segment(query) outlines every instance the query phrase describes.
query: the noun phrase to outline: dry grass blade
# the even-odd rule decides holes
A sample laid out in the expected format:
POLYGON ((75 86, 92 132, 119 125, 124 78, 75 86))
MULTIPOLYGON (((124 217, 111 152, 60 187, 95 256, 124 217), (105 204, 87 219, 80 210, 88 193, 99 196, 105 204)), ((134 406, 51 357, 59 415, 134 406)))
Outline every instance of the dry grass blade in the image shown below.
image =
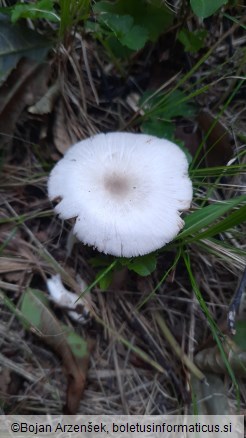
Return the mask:
MULTIPOLYGON (((229 304, 241 273, 245 268, 245 225, 239 221, 244 212, 237 204, 221 218, 226 220, 222 232, 220 217, 210 221, 210 235, 205 225, 184 241, 182 236, 157 254, 155 269, 150 275, 141 278, 133 269, 120 281, 101 291, 98 286, 98 278, 104 278, 101 270, 118 275, 121 262, 107 257, 84 245, 69 241, 73 222, 57 220, 47 196, 47 177, 54 165, 71 144, 99 132, 129 131, 138 132, 145 128, 152 97, 157 98, 160 92, 164 102, 177 91, 181 93, 181 101, 172 102, 179 108, 184 102, 211 115, 198 123, 196 118, 185 113, 171 118, 171 125, 176 128, 172 135, 197 151, 204 135, 204 150, 198 160, 208 153, 211 167, 191 168, 194 191, 193 209, 198 211, 211 204, 222 204, 245 193, 245 83, 241 80, 245 54, 244 17, 234 24, 223 12, 201 22, 190 16, 184 22, 179 16, 181 1, 175 1, 176 18, 175 25, 155 43, 149 41, 140 51, 133 51, 121 58, 104 48, 92 32, 77 25, 75 30, 50 53, 48 71, 31 63, 21 62, 0 91, 0 143, 9 145, 0 151, 0 289, 0 343, 1 383, 4 389, 2 408, 4 412, 59 414, 67 401, 68 411, 86 414, 148 414, 158 415, 195 411, 192 398, 193 376, 203 390, 196 393, 198 407, 206 400, 213 399, 208 408, 217 413, 214 404, 223 405, 224 413, 229 412, 228 405, 234 413, 240 397, 242 410, 246 407, 246 392, 244 386, 239 383, 240 396, 236 392, 237 385, 231 376, 204 379, 205 371, 196 365, 195 358, 202 352, 202 362, 207 362, 211 373, 224 373, 220 355, 214 344, 206 344, 212 340, 208 321, 193 293, 189 276, 193 278, 212 319, 221 328, 220 321, 225 322, 229 304), (82 291, 76 276, 85 279, 91 291, 91 319, 84 327, 69 319, 67 311, 51 301, 48 312, 40 302, 38 315, 42 314, 42 326, 33 324, 24 329, 21 322, 20 307, 25 291, 39 289, 47 299, 46 279, 59 273, 65 286, 79 296, 82 291), (83 365, 77 363, 68 347, 64 325, 69 326, 72 333, 84 339, 93 338, 95 342, 87 374, 88 354, 83 365), (205 32, 204 47, 198 52, 185 51, 177 36, 184 27, 191 36, 197 28, 205 32), (63 369, 64 362, 70 375, 69 392, 63 369), (146 106, 140 106, 139 99, 144 94, 146 106), (188 273, 184 253, 190 261, 188 273), (198 234, 204 237, 194 241, 198 234), (203 352, 197 351, 204 344, 203 352)), ((31 24, 37 27, 41 34, 55 32, 57 26, 45 20, 32 20, 31 24)), ((171 107, 167 105, 162 115, 155 106, 156 121, 165 127, 171 107)), ((89 18, 90 24, 97 25, 97 16, 93 13, 89 18)), ((227 4, 227 15, 236 10, 227 4)), ((235 374, 242 372, 242 367, 235 366, 235 374)))
POLYGON ((177 355, 183 362, 186 365, 190 372, 200 380, 205 380, 205 376, 196 365, 192 362, 190 360, 186 354, 184 354, 184 353, 172 335, 165 322, 161 315, 159 313, 155 313, 155 318, 162 331, 163 334, 170 344, 173 349, 177 355))
POLYGON ((16 362, 6 358, 5 356, 0 353, 0 362, 1 366, 5 367, 19 375, 30 382, 36 384, 42 384, 45 390, 46 391, 51 393, 51 395, 54 391, 54 387, 45 381, 47 378, 47 376, 43 374, 40 375, 31 373, 26 369, 25 365, 17 364, 16 362))

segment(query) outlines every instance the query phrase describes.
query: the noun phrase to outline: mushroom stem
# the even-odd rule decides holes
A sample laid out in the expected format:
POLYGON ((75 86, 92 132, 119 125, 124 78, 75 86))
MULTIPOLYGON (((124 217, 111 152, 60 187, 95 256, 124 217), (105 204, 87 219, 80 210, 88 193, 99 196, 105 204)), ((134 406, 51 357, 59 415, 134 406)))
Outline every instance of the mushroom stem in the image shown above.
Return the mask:
POLYGON ((74 232, 73 227, 69 232, 67 237, 66 246, 66 258, 69 258, 71 256, 74 246, 78 240, 74 232))

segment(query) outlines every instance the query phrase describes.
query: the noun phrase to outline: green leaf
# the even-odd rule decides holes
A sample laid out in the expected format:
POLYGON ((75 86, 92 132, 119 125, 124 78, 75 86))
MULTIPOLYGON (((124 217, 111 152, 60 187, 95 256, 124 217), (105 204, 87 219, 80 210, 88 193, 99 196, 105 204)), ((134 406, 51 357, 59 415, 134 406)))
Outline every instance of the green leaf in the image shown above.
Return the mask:
POLYGON ((29 4, 18 3, 12 8, 11 21, 14 23, 22 18, 37 19, 46 19, 55 22, 59 22, 60 20, 55 11, 53 7, 55 3, 51 0, 41 0, 33 4, 29 3, 29 4))
POLYGON ((100 31, 100 24, 98 22, 94 22, 89 20, 87 20, 84 27, 86 32, 99 33, 100 31))
POLYGON ((121 39, 120 37, 120 42, 124 45, 133 50, 138 50, 142 49, 148 40, 148 31, 144 28, 138 25, 134 25, 130 30, 129 32, 125 34, 121 39))
POLYGON ((120 263, 121 262, 123 266, 127 266, 129 270, 131 270, 142 276, 147 276, 151 274, 156 268, 157 260, 157 258, 155 254, 151 253, 144 256, 137 257, 133 259, 128 260, 120 259, 120 263))
POLYGON ((191 7, 193 11, 198 17, 202 18, 206 18, 210 16, 216 12, 220 7, 228 3, 228 0, 190 0, 191 7))
POLYGON ((172 139, 174 135, 175 127, 171 122, 162 121, 157 119, 151 119, 151 118, 142 123, 141 128, 142 130, 145 134, 157 136, 157 137, 162 138, 172 139))
POLYGON ((185 225, 182 232, 176 238, 184 238, 198 231, 200 231, 204 228, 208 226, 212 223, 217 219, 222 216, 228 211, 234 207, 235 207, 241 203, 246 201, 246 195, 243 195, 230 200, 219 203, 215 203, 202 208, 192 213, 185 217, 185 225))
POLYGON ((105 268, 98 272, 96 276, 96 280, 100 279, 98 283, 101 290, 107 290, 112 282, 113 275, 113 271, 106 272, 104 275, 105 269, 105 268))
POLYGON ((0 23, 3 19, 3 15, 1 14, 8 15, 6 16, 11 17, 12 12, 13 8, 14 7, 0 7, 0 23))
POLYGON ((80 359, 86 357, 88 354, 88 349, 87 342, 76 333, 73 330, 69 329, 65 326, 64 327, 66 340, 74 356, 80 359))
POLYGON ((128 47, 124 45, 112 34, 105 39, 107 45, 116 58, 127 59, 132 54, 132 50, 128 48, 128 47))
POLYGON ((143 48, 148 39, 148 33, 146 29, 140 26, 134 25, 134 19, 129 15, 123 15, 108 13, 103 13, 99 19, 99 21, 105 25, 113 32, 115 37, 119 40, 122 45, 126 46, 132 50, 138 50, 143 48))
POLYGON ((32 326, 39 330, 41 329, 42 325, 42 318, 43 306, 49 307, 49 301, 43 292, 39 290, 31 289, 27 289, 23 296, 20 309, 24 317, 24 325, 28 328, 32 326), (41 307, 40 302, 42 305, 41 307))
POLYGON ((21 319, 24 326, 28 329, 32 327, 39 331, 44 337, 47 336, 46 341, 57 351, 62 348, 61 341, 67 343, 75 357, 82 358, 88 354, 87 342, 67 326, 61 325, 56 319, 49 307, 49 301, 43 291, 32 289, 27 289, 23 296, 21 304, 21 319), (51 332, 54 337, 49 339, 48 335, 51 336, 51 332))
POLYGON ((90 259, 89 258, 90 265, 94 267, 107 267, 112 263, 114 259, 113 256, 105 255, 101 255, 103 256, 96 256, 90 259))
POLYGON ((207 34, 207 30, 197 30, 193 32, 191 32, 184 28, 185 29, 181 29, 178 35, 178 39, 184 46, 186 52, 189 52, 194 53, 198 51, 202 48, 204 47, 204 40, 207 34))
POLYGON ((167 7, 162 0, 151 0, 148 2, 144 0, 140 0, 136 1, 132 0, 120 0, 114 3, 107 1, 100 1, 95 4, 93 8, 95 13, 103 13, 108 12, 121 15, 128 15, 134 18, 134 24, 142 27, 147 31, 151 41, 156 41, 160 34, 164 32, 173 22, 174 14, 167 7))
POLYGON ((51 41, 48 40, 43 36, 23 26, 17 24, 13 26, 5 17, 0 15, 0 24, 1 28, 0 39, 0 83, 5 80, 13 68, 15 68, 19 60, 23 57, 31 58, 37 61, 42 61, 45 57, 48 51, 52 47, 51 41))
POLYGON ((129 32, 131 28, 133 25, 133 19, 131 16, 127 15, 123 15, 121 16, 117 14, 105 13, 100 17, 100 21, 110 28, 114 33, 117 38, 119 39, 124 36, 127 32, 129 32))
POLYGON ((176 90, 166 97, 162 103, 162 105, 160 104, 159 108, 156 109, 156 114, 160 114, 164 116, 169 119, 176 117, 182 116, 183 117, 190 117, 194 115, 195 111, 195 110, 194 106, 190 103, 186 101, 186 95, 180 90, 176 90))
POLYGON ((148 90, 148 91, 144 93, 139 101, 139 104, 144 110, 147 117, 149 113, 153 119, 154 115, 162 118, 167 121, 173 118, 181 116, 186 117, 190 117, 194 115, 195 109, 193 105, 187 102, 185 93, 180 90, 176 90, 168 95, 160 93, 151 97, 152 92, 148 90))

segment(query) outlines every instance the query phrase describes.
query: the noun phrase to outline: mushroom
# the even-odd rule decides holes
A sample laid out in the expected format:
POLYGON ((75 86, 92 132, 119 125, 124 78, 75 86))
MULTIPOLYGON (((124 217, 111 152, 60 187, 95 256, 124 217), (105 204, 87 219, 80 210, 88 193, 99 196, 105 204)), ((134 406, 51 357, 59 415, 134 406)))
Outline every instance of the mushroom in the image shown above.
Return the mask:
POLYGON ((175 144, 167 140, 144 134, 124 133, 109 133, 95 135, 72 146, 55 166, 51 172, 48 182, 48 193, 50 200, 60 199, 54 210, 63 219, 76 218, 73 232, 79 240, 98 249, 99 251, 117 256, 132 257, 146 254, 158 249, 172 240, 183 227, 184 223, 180 216, 180 212, 189 208, 192 198, 192 185, 188 173, 188 163, 184 152, 175 144))
MULTIPOLYGON (((84 324, 88 321, 90 314, 88 304, 86 300, 82 298, 77 296, 75 293, 71 292, 65 288, 62 282, 60 274, 53 275, 46 281, 48 291, 50 295, 53 302, 59 306, 63 307, 68 309, 68 314, 70 318, 79 323, 84 324)), ((79 278, 82 291, 86 290, 88 286, 84 280, 80 279, 79 278)))

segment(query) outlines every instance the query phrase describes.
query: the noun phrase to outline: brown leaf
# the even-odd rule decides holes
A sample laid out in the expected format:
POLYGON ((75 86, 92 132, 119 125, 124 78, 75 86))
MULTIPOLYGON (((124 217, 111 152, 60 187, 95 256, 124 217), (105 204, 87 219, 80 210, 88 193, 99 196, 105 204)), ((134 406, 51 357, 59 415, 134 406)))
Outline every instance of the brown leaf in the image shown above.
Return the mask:
POLYGON ((64 110, 64 106, 61 100, 60 100, 57 105, 56 112, 56 117, 54 125, 54 143, 58 151, 63 155, 70 146, 74 143, 71 139, 69 135, 65 118, 64 110))
POLYGON ((194 129, 194 125, 189 122, 190 123, 185 126, 177 126, 175 130, 175 137, 178 139, 182 140, 185 146, 192 156, 193 157, 195 156, 196 152, 198 149, 202 139, 201 133, 199 129, 194 129))
POLYGON ((41 98, 41 99, 36 102, 36 103, 28 108, 28 112, 32 114, 40 115, 47 114, 51 113, 54 107, 56 101, 60 93, 60 88, 59 83, 58 81, 53 84, 41 98))
MULTIPOLYGON (((195 363, 203 370, 208 371, 219 374, 224 374, 228 372, 225 362, 217 345, 216 346, 209 348, 203 350, 198 352, 195 357, 195 363)), ((236 376, 240 376, 244 377, 246 374, 246 352, 239 349, 235 343, 229 337, 225 337, 225 341, 223 347, 229 364, 236 376)))
POLYGON ((208 166, 221 166, 226 165, 233 155, 232 140, 228 130, 225 127, 225 126, 210 113, 205 111, 201 111, 198 116, 197 120, 200 128, 204 135, 208 133, 214 123, 215 123, 214 127, 209 134, 206 140, 206 145, 204 148, 203 152, 206 156, 203 165, 205 164, 208 166))
POLYGON ((37 63, 36 61, 24 59, 19 62, 17 67, 10 75, 7 80, 0 89, 0 130, 1 134, 0 141, 0 145, 8 144, 14 132, 16 124, 25 107, 34 104, 36 100, 40 98, 44 95, 47 88, 47 81, 49 74, 49 65, 37 63))
POLYGON ((210 167, 226 165, 233 155, 232 139, 229 132, 219 120, 216 121, 216 117, 206 111, 201 111, 197 118, 198 124, 198 128, 194 129, 194 124, 190 124, 186 126, 176 126, 175 135, 178 139, 182 140, 185 146, 191 154, 194 157, 202 142, 202 138, 206 136, 213 124, 215 124, 202 148, 196 161, 196 163, 204 167, 205 165, 210 167))

